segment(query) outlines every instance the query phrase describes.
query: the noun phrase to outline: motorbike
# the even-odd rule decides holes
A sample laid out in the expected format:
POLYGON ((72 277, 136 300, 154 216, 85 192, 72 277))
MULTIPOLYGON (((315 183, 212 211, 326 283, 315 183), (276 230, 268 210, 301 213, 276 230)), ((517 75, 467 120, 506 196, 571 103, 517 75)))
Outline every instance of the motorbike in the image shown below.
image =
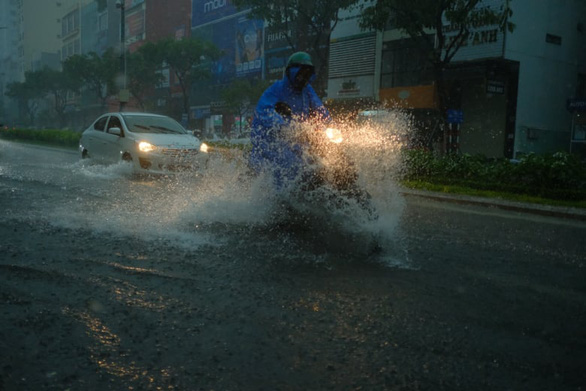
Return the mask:
MULTIPOLYGON (((321 211, 339 213, 360 211, 369 220, 376 220, 378 215, 372 203, 370 194, 358 184, 359 175, 354 163, 347 153, 347 144, 343 132, 339 129, 328 124, 307 122, 303 123, 290 122, 294 125, 284 134, 290 144, 298 146, 303 162, 303 167, 291 191, 293 202, 297 210, 306 206, 317 206, 321 211)), ((285 118, 291 118, 291 110, 285 103, 279 102, 275 107, 276 112, 285 118)))

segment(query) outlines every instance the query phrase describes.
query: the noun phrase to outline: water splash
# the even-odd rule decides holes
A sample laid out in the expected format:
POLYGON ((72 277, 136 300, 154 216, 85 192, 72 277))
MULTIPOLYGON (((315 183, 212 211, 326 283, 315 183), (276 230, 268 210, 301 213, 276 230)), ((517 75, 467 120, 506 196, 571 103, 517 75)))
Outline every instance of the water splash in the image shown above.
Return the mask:
MULTIPOLYGON (((397 183, 397 178, 401 168, 400 152, 404 145, 410 124, 408 116, 396 112, 387 124, 371 123, 358 125, 352 121, 339 124, 344 136, 344 151, 353 163, 358 175, 357 186, 370 195, 369 200, 378 218, 372 218, 371 212, 355 198, 323 186, 304 190, 298 177, 277 190, 273 185, 270 174, 254 177, 248 172, 246 155, 239 152, 227 159, 217 157, 211 161, 203 177, 198 197, 190 214, 190 218, 203 224, 222 224, 243 225, 249 228, 266 227, 303 239, 301 243, 314 249, 316 253, 329 252, 337 254, 352 254, 363 256, 375 248, 382 248, 395 266, 401 262, 397 259, 406 259, 398 238, 398 229, 405 204, 397 183)), ((318 134, 315 128, 307 125, 298 125, 288 129, 289 137, 312 137, 318 134)), ((323 158, 320 163, 333 165, 338 164, 326 146, 322 145, 323 158)), ((304 159, 308 165, 316 164, 314 157, 304 159)))
MULTIPOLYGON (((135 176, 127 162, 109 166, 95 165, 72 154, 70 163, 63 164, 63 154, 56 154, 46 165, 32 166, 20 180, 55 184, 50 196, 41 195, 37 204, 49 221, 61 226, 131 236, 151 241, 168 240, 183 246, 196 248, 204 244, 221 244, 228 240, 237 241, 247 237, 267 241, 276 240, 274 246, 282 245, 284 253, 297 246, 300 254, 315 255, 316 260, 323 259, 323 254, 354 254, 361 258, 375 245, 382 247, 384 254, 380 259, 390 259, 389 264, 405 264, 407 258, 401 246, 400 223, 404 205, 396 180, 400 167, 400 152, 409 128, 409 119, 397 114, 386 124, 374 123, 357 124, 353 120, 337 123, 344 136, 343 147, 358 173, 357 185, 371 196, 369 200, 379 218, 373 219, 356 199, 342 195, 332 198, 331 189, 317 188, 311 191, 286 193, 274 189, 270 175, 250 176, 246 154, 239 149, 230 149, 230 153, 212 153, 207 167, 200 171, 159 177, 135 176)), ((15 151, 13 160, 34 161, 33 153, 25 149, 15 151)), ((22 176, 15 163, 8 165, 3 163, 3 176, 22 176)), ((15 147, 3 146, 7 153, 15 147)))

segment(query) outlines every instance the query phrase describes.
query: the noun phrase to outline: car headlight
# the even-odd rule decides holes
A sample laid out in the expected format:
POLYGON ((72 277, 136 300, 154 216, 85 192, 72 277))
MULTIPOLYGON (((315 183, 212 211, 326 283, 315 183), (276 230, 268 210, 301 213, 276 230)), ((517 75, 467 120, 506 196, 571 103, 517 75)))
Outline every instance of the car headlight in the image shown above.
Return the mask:
POLYGON ((158 148, 154 145, 148 142, 143 141, 138 144, 138 146, 139 150, 143 152, 151 152, 157 149, 158 148))
POLYGON ((199 150, 202 152, 207 153, 209 149, 209 146, 205 143, 201 143, 199 150))
POLYGON ((343 141, 343 137, 341 132, 339 129, 333 128, 327 128, 326 130, 326 134, 329 140, 334 143, 340 143, 343 141))

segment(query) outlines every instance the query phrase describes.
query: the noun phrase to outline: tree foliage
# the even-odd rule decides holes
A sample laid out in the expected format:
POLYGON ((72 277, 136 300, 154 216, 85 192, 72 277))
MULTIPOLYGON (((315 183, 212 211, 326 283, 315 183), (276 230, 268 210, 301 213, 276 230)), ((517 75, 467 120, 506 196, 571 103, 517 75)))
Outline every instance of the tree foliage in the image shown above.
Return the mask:
POLYGON ((45 94, 41 77, 40 72, 25 71, 25 81, 21 82, 13 82, 8 84, 7 87, 6 95, 14 99, 18 102, 19 110, 27 117, 27 121, 30 125, 34 124, 40 101, 44 98, 45 94))
POLYGON ((272 31, 283 33, 292 51, 309 51, 316 61, 318 78, 315 84, 318 93, 323 94, 327 81, 327 75, 330 38, 332 31, 338 23, 340 10, 349 8, 356 4, 358 0, 277 0, 273 1, 257 0, 233 0, 233 3, 241 9, 250 8, 249 18, 257 18, 267 21, 272 31))
POLYGON ((147 105, 148 95, 153 93, 156 87, 160 85, 164 78, 160 70, 160 63, 150 57, 148 51, 142 49, 146 46, 142 46, 139 50, 129 55, 127 59, 128 63, 128 82, 127 86, 129 90, 136 99, 143 110, 145 110, 147 105))
POLYGON ((53 99, 53 108, 59 120, 60 127, 64 127, 66 122, 66 116, 65 112, 67 105, 67 97, 69 92, 73 92, 78 90, 80 85, 78 80, 65 72, 47 68, 40 71, 40 77, 42 81, 42 85, 41 89, 47 94, 51 95, 53 99))
POLYGON ((254 83, 247 79, 236 79, 233 83, 223 90, 221 96, 226 106, 231 113, 241 118, 239 131, 242 132, 242 118, 250 116, 257 102, 264 91, 268 87, 269 83, 268 81, 258 80, 254 83))
POLYGON ((192 84, 198 81, 207 79, 211 77, 211 63, 220 57, 221 51, 211 42, 193 38, 188 38, 180 40, 170 38, 153 43, 147 43, 140 48, 140 50, 146 61, 152 64, 156 64, 160 70, 166 67, 170 68, 176 77, 182 92, 184 113, 189 113, 189 92, 192 84))
POLYGON ((379 0, 373 5, 365 8, 360 24, 364 28, 383 30, 390 20, 393 27, 403 31, 411 37, 416 39, 430 57, 430 61, 434 64, 448 64, 464 43, 475 26, 496 25, 502 30, 507 29, 511 31, 515 27, 508 19, 512 13, 510 7, 505 3, 498 9, 493 9, 487 6, 487 0, 379 0), (454 34, 445 34, 448 30, 456 32, 454 34))
POLYGON ((487 0, 379 0, 373 5, 368 7, 364 10, 360 24, 364 28, 384 29, 390 21, 393 27, 401 30, 416 41, 424 52, 434 68, 437 83, 443 82, 443 71, 452 60, 457 52, 465 43, 475 26, 495 25, 502 30, 507 29, 511 31, 515 26, 508 21, 512 11, 506 2, 498 9, 493 9, 487 6, 487 0))
POLYGON ((66 59, 63 64, 63 68, 66 73, 77 79, 85 88, 93 93, 100 103, 105 109, 108 96, 116 93, 118 89, 116 85, 116 79, 120 72, 120 58, 115 54, 113 49, 111 48, 104 52, 100 57, 97 53, 93 52, 86 55, 75 55, 66 59))
POLYGON ((445 79, 445 72, 456 54, 467 42, 475 28, 482 26, 496 26, 501 31, 507 30, 512 31, 515 26, 508 20, 512 13, 508 1, 503 1, 503 5, 496 9, 489 7, 488 0, 377 0, 374 4, 364 8, 360 22, 360 26, 364 29, 373 29, 382 30, 392 28, 400 30, 415 41, 431 65, 438 94, 439 108, 442 116, 446 117, 450 102, 449 86, 445 79))

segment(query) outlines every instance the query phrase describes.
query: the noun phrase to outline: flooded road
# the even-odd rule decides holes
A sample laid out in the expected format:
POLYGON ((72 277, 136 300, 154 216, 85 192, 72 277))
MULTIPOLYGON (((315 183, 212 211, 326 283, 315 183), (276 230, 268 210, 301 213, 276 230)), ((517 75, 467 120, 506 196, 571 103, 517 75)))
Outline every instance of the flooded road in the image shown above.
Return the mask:
POLYGON ((240 183, 238 166, 214 161, 204 173, 168 178, 134 177, 125 165, 106 167, 89 165, 71 151, 0 142, 0 390, 442 390, 578 390, 586 388, 586 310, 586 223, 405 197, 393 186, 375 196, 382 217, 375 223, 361 225, 359 220, 347 227, 323 225, 310 231, 277 223, 265 190, 240 183), (373 255, 362 249, 362 242, 373 235, 381 243, 382 251, 373 255))

